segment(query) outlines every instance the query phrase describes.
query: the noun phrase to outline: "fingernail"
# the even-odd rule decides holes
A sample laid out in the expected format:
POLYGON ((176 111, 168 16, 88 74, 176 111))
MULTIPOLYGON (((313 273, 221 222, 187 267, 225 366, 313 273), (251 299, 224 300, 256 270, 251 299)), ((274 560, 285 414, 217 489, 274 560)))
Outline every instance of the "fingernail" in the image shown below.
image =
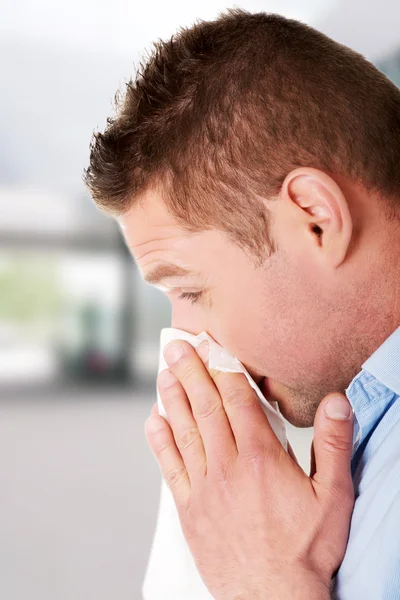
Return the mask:
POLYGON ((335 420, 346 420, 350 417, 351 413, 351 408, 350 404, 347 399, 340 396, 334 396, 327 401, 325 405, 325 412, 328 418, 335 420))
POLYGON ((167 362, 174 363, 178 361, 183 355, 185 351, 183 344, 175 341, 167 344, 164 350, 164 357, 167 362))
POLYGON ((208 341, 203 341, 196 349, 198 354, 202 360, 203 362, 207 362, 209 355, 209 345, 208 341))
POLYGON ((146 424, 146 430, 150 433, 156 433, 162 429, 163 427, 163 422, 158 418, 151 416, 147 419, 146 424))

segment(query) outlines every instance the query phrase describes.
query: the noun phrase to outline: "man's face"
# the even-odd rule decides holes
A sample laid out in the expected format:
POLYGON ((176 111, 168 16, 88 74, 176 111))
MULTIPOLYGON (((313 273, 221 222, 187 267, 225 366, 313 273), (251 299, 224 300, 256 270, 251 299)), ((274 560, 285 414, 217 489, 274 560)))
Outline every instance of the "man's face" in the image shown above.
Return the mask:
POLYGON ((341 298, 334 292, 340 285, 315 257, 312 244, 305 243, 288 222, 282 223, 283 215, 277 214, 272 233, 278 244, 278 250, 260 267, 255 267, 254 261, 222 232, 214 230, 193 234, 183 230, 156 195, 149 193, 119 219, 123 234, 142 275, 146 279, 156 268, 166 264, 187 269, 191 274, 185 277, 169 276, 154 284, 166 294, 172 305, 172 326, 196 335, 204 330, 242 362, 258 384, 264 376, 268 379, 259 385, 267 397, 278 401, 283 415, 296 426, 311 426, 317 406, 327 392, 343 390, 349 376, 342 368, 343 363, 335 350, 334 329, 346 327, 345 317, 337 315, 341 298), (199 295, 194 299, 180 298, 182 293, 199 295))

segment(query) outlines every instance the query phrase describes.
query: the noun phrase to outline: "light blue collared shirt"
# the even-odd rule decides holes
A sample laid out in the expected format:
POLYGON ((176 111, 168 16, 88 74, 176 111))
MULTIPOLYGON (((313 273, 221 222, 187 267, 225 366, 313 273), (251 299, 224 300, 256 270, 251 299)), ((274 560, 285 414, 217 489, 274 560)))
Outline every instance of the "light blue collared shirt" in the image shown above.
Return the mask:
POLYGON ((337 600, 400 600, 400 387, 400 327, 398 327, 362 366, 362 370, 354 378, 346 390, 346 394, 353 408, 355 418, 352 461, 351 465, 356 498, 345 557, 335 579, 333 598, 337 600))

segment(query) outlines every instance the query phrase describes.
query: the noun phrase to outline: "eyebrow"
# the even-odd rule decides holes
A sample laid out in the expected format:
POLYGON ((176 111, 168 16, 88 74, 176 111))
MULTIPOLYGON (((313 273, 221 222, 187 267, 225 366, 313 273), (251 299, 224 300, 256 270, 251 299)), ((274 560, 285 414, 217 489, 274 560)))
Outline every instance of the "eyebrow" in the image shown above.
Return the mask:
POLYGON ((154 285, 159 283, 166 278, 171 277, 187 277, 194 274, 194 273, 188 270, 173 264, 169 263, 164 263, 158 265, 150 272, 143 276, 144 281, 150 284, 154 285))

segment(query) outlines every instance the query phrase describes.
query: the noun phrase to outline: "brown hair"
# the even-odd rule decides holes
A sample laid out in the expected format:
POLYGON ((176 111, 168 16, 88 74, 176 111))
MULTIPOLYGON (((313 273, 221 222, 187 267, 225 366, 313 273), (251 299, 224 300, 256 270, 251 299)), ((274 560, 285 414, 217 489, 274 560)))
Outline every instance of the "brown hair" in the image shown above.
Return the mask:
POLYGON ((145 64, 141 62, 134 81, 126 83, 126 95, 115 94, 116 116, 108 118, 105 133, 94 133, 91 141, 90 164, 84 171, 84 181, 99 207, 115 216, 127 210, 141 194, 151 189, 157 191, 171 213, 188 232, 216 228, 227 233, 233 241, 260 258, 275 247, 269 233, 266 203, 262 199, 276 197, 287 174, 296 167, 306 166, 344 175, 381 196, 386 207, 393 211, 398 207, 400 192, 400 90, 363 56, 303 23, 276 14, 252 13, 235 7, 221 14, 213 21, 199 21, 189 28, 182 28, 167 41, 153 42, 154 50, 145 64))

